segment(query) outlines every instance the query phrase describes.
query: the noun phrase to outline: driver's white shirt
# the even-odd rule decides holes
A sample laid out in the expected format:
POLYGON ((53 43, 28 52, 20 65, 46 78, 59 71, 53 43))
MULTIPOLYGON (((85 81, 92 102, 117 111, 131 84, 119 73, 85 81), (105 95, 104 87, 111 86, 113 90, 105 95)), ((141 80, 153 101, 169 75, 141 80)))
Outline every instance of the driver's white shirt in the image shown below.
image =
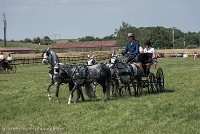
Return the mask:
POLYGON ((13 59, 13 57, 12 56, 8 56, 7 59, 7 61, 12 61, 13 59))
POLYGON ((155 52, 154 48, 150 47, 152 48, 146 48, 144 49, 144 53, 154 53, 155 52))
POLYGON ((4 58, 4 56, 2 55, 0 55, 0 60, 3 60, 4 58))
POLYGON ((139 50, 140 51, 138 52, 143 53, 143 51, 144 51, 142 47, 140 45, 139 50))

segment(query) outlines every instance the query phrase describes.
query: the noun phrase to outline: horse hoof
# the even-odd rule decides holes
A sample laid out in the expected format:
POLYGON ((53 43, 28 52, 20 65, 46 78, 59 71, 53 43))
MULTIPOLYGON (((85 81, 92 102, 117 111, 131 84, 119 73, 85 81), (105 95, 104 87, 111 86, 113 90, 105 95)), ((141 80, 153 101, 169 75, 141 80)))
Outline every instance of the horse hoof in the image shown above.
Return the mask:
POLYGON ((72 102, 68 102, 68 105, 72 104, 70 103, 72 102))

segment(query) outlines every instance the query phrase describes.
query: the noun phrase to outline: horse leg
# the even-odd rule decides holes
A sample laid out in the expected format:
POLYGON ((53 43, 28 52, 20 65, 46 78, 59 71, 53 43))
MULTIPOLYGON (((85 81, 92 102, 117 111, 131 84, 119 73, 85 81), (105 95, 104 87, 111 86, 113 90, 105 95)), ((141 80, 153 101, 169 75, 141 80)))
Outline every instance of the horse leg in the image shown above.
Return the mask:
POLYGON ((56 86, 56 94, 57 102, 60 103, 58 96, 60 87, 60 83, 57 83, 56 86))
POLYGON ((135 82, 133 80, 132 85, 134 89, 134 94, 136 97, 137 93, 137 86, 135 82))
POLYGON ((81 96, 82 100, 83 102, 85 100, 83 94, 81 87, 78 87, 77 92, 77 97, 75 102, 76 104, 81 96))
POLYGON ((78 83, 77 85, 76 83, 70 92, 69 99, 68 100, 68 104, 71 104, 72 98, 73 97, 73 93, 76 89, 78 87, 78 83))
POLYGON ((137 83, 138 87, 138 91, 137 91, 140 96, 142 93, 143 86, 142 88, 143 84, 142 86, 142 80, 140 79, 138 79, 137 83))
POLYGON ((78 88, 77 91, 77 95, 75 103, 77 103, 81 95, 80 96, 81 92, 80 94, 80 88, 78 88))
POLYGON ((115 96, 113 97, 117 96, 118 92, 119 92, 115 81, 112 81, 111 85, 112 87, 112 96, 115 96))
POLYGON ((103 93, 104 95, 102 100, 104 101, 106 98, 106 87, 105 82, 103 85, 101 82, 100 86, 101 85, 103 89, 103 93))
POLYGON ((95 82, 93 84, 94 86, 93 91, 95 96, 96 91, 97 83, 98 82, 95 82))
POLYGON ((78 89, 80 90, 80 95, 82 99, 82 101, 85 101, 82 90, 82 88, 78 89))
POLYGON ((130 97, 131 95, 130 85, 128 83, 127 85, 129 93, 130 97))
MULTIPOLYGON (((75 84, 74 83, 70 81, 68 84, 69 88, 69 92, 71 92, 75 84)), ((72 96, 73 98, 73 93, 72 96)))
POLYGON ((107 86, 106 82, 102 83, 101 82, 102 89, 103 87, 103 93, 104 95, 103 100, 105 100, 109 98, 109 91, 107 90, 107 86))
POLYGON ((113 82, 113 87, 116 94, 117 95, 121 96, 122 94, 122 88, 124 87, 119 87, 120 83, 119 85, 119 80, 118 79, 114 79, 113 82))
POLYGON ((51 96, 50 88, 51 88, 53 84, 54 86, 54 81, 51 81, 49 84, 47 89, 48 93, 48 99, 51 100, 52 99, 51 96))

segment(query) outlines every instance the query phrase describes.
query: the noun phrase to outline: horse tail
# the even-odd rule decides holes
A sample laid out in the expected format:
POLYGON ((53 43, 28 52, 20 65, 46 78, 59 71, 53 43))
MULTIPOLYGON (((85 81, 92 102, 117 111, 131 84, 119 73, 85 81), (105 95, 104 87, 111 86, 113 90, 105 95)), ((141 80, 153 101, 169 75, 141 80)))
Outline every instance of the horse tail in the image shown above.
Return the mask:
POLYGON ((110 98, 110 90, 111 84, 111 80, 107 81, 106 82, 106 98, 110 98))
POLYGON ((103 81, 102 85, 103 83, 103 89, 104 87, 105 91, 106 98, 110 98, 110 92, 111 78, 111 72, 109 67, 107 66, 105 65, 107 64, 100 63, 101 65, 101 70, 102 68, 101 73, 105 74, 104 75, 101 79, 103 81))
POLYGON ((104 64, 104 70, 107 75, 106 76, 107 81, 110 81, 111 77, 111 72, 109 67, 104 64))
POLYGON ((85 91, 87 95, 90 99, 92 99, 96 98, 95 94, 91 85, 89 85, 91 84, 87 82, 86 84, 85 82, 85 91))
POLYGON ((105 71, 107 75, 105 76, 107 76, 106 79, 105 83, 106 85, 106 98, 110 98, 110 94, 111 80, 111 71, 109 67, 105 65, 104 64, 105 68, 105 71))

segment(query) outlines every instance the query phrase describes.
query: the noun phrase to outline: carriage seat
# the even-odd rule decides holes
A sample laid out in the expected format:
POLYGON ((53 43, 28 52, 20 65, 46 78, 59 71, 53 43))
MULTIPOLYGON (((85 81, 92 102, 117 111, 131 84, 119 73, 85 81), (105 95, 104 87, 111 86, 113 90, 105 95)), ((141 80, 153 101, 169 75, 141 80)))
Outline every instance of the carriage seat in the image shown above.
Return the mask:
POLYGON ((142 54, 141 55, 141 60, 142 64, 149 64, 150 63, 151 64, 153 60, 152 57, 153 54, 151 53, 144 53, 142 54))
POLYGON ((154 54, 151 53, 145 53, 141 54, 141 59, 142 67, 144 74, 144 75, 148 76, 148 75, 150 72, 150 68, 153 63, 152 55, 154 54))

